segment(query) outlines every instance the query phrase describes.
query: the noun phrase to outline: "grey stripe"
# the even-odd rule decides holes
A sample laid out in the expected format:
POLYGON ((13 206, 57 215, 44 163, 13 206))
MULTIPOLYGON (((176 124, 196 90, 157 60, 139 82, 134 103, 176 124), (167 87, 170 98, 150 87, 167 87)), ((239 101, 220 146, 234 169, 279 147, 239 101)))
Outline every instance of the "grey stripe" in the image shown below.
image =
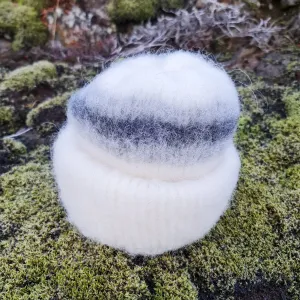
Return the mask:
POLYGON ((234 132, 237 121, 237 117, 230 116, 229 118, 220 120, 214 120, 210 123, 206 122, 196 121, 187 125, 183 126, 176 125, 169 122, 165 122, 157 120, 153 117, 147 117, 131 119, 119 119, 100 115, 98 111, 95 111, 85 105, 85 101, 77 99, 70 102, 69 111, 79 122, 93 129, 98 135, 108 139, 114 139, 121 143, 130 143, 136 146, 141 144, 154 146, 164 144, 170 147, 179 147, 198 144, 212 144, 223 140, 230 137, 234 132))

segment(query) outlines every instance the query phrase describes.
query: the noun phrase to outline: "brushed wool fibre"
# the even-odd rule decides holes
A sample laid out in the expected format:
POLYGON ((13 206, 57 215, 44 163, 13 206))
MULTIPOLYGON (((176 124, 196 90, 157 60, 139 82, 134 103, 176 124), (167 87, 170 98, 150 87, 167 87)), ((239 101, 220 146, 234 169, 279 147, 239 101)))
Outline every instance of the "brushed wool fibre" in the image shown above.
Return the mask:
POLYGON ((114 63, 100 74, 89 84, 74 94, 68 104, 68 120, 61 130, 53 146, 53 166, 61 200, 67 212, 69 221, 76 226, 82 234, 100 243, 124 250, 132 254, 155 255, 187 245, 204 236, 216 223, 228 206, 238 179, 240 160, 233 143, 233 137, 240 111, 238 95, 234 84, 226 72, 202 55, 179 51, 161 54, 145 54, 125 59, 114 63))

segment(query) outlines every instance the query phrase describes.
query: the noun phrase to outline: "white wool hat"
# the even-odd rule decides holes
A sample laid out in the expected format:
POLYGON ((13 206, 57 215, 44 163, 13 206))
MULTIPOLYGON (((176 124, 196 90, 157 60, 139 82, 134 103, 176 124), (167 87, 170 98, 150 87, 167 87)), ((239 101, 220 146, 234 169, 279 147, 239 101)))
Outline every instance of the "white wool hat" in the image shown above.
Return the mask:
POLYGON ((70 222, 74 224, 82 234, 94 240, 126 251, 132 254, 155 255, 187 245, 204 236, 215 224, 228 206, 238 179, 240 160, 233 143, 233 137, 240 111, 237 90, 226 72, 201 55, 180 51, 158 55, 146 54, 126 59, 115 63, 99 75, 88 85, 74 94, 68 103, 68 121, 59 134, 53 149, 53 166, 61 200, 67 212, 70 222))

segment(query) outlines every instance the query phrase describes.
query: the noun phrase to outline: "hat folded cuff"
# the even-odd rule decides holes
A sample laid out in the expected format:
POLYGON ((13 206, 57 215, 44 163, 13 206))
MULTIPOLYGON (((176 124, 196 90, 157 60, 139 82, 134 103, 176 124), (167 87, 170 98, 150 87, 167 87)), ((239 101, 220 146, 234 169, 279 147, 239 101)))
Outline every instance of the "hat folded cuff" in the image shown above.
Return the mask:
POLYGON ((94 145, 78 136, 70 124, 63 128, 54 145, 53 153, 54 171, 59 187, 60 198, 66 209, 70 222, 74 224, 82 234, 94 240, 126 251, 132 254, 154 255, 179 248, 204 236, 218 220, 228 206, 233 191, 237 182, 240 165, 239 156, 231 140, 221 152, 206 162, 187 167, 148 164, 127 162, 101 150, 95 150, 94 145))

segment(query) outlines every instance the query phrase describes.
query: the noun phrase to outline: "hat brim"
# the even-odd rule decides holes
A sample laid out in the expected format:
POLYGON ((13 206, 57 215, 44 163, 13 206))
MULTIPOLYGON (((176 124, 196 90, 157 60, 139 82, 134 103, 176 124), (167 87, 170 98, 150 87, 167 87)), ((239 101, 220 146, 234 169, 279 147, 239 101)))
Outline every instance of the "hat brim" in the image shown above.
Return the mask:
POLYGON ((68 124, 61 131, 54 145, 53 152, 53 162, 54 172, 58 186, 60 199, 66 209, 69 221, 76 226, 83 235, 93 240, 125 251, 131 254, 156 255, 170 250, 174 250, 191 243, 204 236, 216 223, 229 205, 231 197, 237 182, 240 166, 239 156, 233 144, 229 144, 222 155, 222 159, 213 169, 197 178, 188 180, 168 181, 136 177, 100 161, 78 147, 76 140, 76 134, 68 124))

